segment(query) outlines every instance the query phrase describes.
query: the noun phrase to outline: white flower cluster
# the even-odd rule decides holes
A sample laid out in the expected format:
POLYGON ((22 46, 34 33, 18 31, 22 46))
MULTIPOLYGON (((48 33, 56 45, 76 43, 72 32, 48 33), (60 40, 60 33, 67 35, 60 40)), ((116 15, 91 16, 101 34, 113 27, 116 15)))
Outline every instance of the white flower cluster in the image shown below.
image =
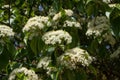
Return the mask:
POLYGON ((112 52, 114 53, 110 55, 110 58, 119 58, 120 56, 120 45, 117 50, 114 52, 112 52))
POLYGON ((96 36, 101 36, 103 32, 109 30, 110 29, 109 20, 105 17, 103 16, 99 17, 99 16, 93 19, 93 20, 88 23, 88 29, 86 33, 87 36, 95 35, 96 36))
POLYGON ((51 61, 51 58, 49 57, 45 57, 41 59, 40 58, 39 64, 38 62, 37 68, 40 68, 47 69, 48 66, 51 61))
POLYGON ((71 69, 76 69, 78 64, 81 64, 83 66, 89 66, 89 65, 93 60, 93 59, 88 53, 88 52, 80 48, 77 47, 69 50, 65 53, 59 57, 58 57, 57 61, 58 59, 58 63, 66 67, 67 68, 73 70, 71 69))
POLYGON ((81 29, 82 28, 79 22, 72 21, 66 20, 64 23, 63 27, 73 27, 73 26, 81 29))
POLYGON ((51 6, 48 13, 49 16, 53 16, 57 13, 56 12, 52 6, 51 6))
POLYGON ((3 37, 14 36, 14 32, 13 32, 12 28, 9 27, 5 25, 0 25, 0 37, 3 37))
POLYGON ((24 74, 26 78, 26 80, 39 80, 37 74, 34 74, 36 73, 32 70, 28 70, 27 68, 23 67, 19 68, 17 68, 12 71, 8 79, 9 80, 16 80, 17 78, 17 76, 15 75, 20 74, 24 74))
POLYGON ((72 42, 72 38, 69 34, 68 32, 62 30, 58 30, 56 31, 50 31, 44 34, 42 38, 42 39, 45 43, 46 44, 53 44, 51 45, 60 44, 63 42, 66 42, 68 44, 72 42))
POLYGON ((37 66, 37 68, 44 68, 42 69, 47 70, 46 74, 47 73, 49 76, 51 72, 55 72, 56 71, 56 67, 52 67, 48 65, 52 62, 50 61, 52 61, 50 57, 46 57, 42 58, 39 62, 37 66))
POLYGON ((12 6, 9 5, 3 5, 2 8, 8 8, 12 6))
MULTIPOLYGON (((53 21, 55 21, 61 18, 62 16, 62 12, 58 12, 60 13, 55 14, 53 18, 53 21)), ((73 14, 73 11, 69 9, 65 9, 64 12, 65 10, 65 15, 70 16, 74 15, 73 14)))
POLYGON ((86 33, 87 36, 95 35, 93 36, 97 37, 101 36, 105 41, 107 41, 112 45, 116 44, 115 43, 115 40, 113 36, 112 35, 111 30, 110 32, 110 27, 109 20, 104 16, 100 16, 102 17, 97 17, 93 19, 93 20, 88 23, 88 29, 86 33))
POLYGON ((27 22, 23 29, 23 32, 29 32, 27 31, 33 30, 40 29, 40 30, 44 28, 46 26, 50 26, 51 24, 51 22, 50 22, 48 17, 40 16, 37 16, 30 18, 27 22))

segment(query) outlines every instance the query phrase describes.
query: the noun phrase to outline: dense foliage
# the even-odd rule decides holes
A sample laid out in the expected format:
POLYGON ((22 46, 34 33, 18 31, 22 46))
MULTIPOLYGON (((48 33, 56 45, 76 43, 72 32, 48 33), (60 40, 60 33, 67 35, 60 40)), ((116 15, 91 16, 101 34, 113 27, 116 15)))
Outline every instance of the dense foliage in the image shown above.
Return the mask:
POLYGON ((120 78, 120 63, 120 21, 120 7, 119 0, 111 0, 111 2, 108 0, 0 0, 0 80, 119 80, 120 78))

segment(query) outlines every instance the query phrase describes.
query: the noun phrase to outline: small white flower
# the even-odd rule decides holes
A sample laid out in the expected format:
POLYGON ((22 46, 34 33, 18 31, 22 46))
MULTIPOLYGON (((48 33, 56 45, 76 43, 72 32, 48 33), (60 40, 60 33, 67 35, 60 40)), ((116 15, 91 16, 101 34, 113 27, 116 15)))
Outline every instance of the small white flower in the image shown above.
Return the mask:
POLYGON ((8 8, 12 6, 9 5, 3 5, 2 8, 8 8))
POLYGON ((9 27, 5 25, 0 25, 0 37, 5 37, 14 36, 14 32, 13 32, 12 28, 9 27))
POLYGON ((103 0, 103 2, 108 3, 112 2, 110 1, 112 0, 103 0))
POLYGON ((81 29, 82 28, 79 22, 72 21, 66 20, 64 23, 63 27, 76 27, 81 29))
POLYGON ((71 16, 73 15, 73 11, 69 9, 65 9, 65 11, 66 15, 71 16))
POLYGON ((110 12, 106 12, 105 14, 107 17, 108 19, 110 15, 110 12))
POLYGON ((58 30, 56 31, 50 31, 44 34, 42 38, 45 43, 46 44, 50 44, 55 45, 56 44, 60 44, 64 41, 68 44, 72 42, 72 38, 69 34, 68 32, 62 30, 58 30))
POLYGON ((94 28, 89 28, 86 33, 87 36, 95 35, 96 36, 101 36, 101 34, 99 30, 95 30, 94 28))
MULTIPOLYGON (((53 18, 53 21, 59 20, 62 16, 60 11, 59 13, 55 14, 53 18)), ((65 15, 70 16, 74 15, 73 14, 73 11, 69 9, 65 9, 64 12, 65 10, 65 15)))
POLYGON ((53 16, 53 21, 55 21, 61 18, 62 16, 60 11, 59 13, 55 14, 54 18, 53 16))
POLYGON ((45 23, 45 24, 49 21, 49 17, 47 17, 41 16, 40 18, 41 22, 45 23))

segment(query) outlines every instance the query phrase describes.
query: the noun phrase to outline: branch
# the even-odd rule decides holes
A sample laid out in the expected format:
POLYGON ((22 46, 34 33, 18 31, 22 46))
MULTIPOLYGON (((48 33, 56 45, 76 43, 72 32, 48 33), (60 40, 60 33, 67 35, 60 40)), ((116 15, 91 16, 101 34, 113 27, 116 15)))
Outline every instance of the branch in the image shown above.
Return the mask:
POLYGON ((11 25, 9 23, 1 22, 0 20, 0 24, 6 25, 9 26, 11 25))

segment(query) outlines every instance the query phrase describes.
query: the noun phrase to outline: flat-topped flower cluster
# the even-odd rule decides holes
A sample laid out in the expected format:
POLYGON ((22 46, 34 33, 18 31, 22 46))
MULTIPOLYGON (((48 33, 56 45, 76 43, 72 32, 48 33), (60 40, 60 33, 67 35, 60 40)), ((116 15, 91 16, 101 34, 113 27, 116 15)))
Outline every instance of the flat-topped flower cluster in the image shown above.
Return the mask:
POLYGON ((97 36, 101 36, 103 32, 109 30, 110 29, 109 20, 104 16, 100 16, 102 17, 97 16, 97 17, 93 19, 89 22, 88 23, 88 29, 86 33, 87 36, 91 36, 92 35, 97 36))
MULTIPOLYGON (((57 57, 57 63, 56 61, 57 65, 58 65, 66 68, 71 70, 76 69, 81 66, 86 67, 90 65, 94 59, 94 57, 90 56, 88 52, 85 50, 78 47, 76 47, 71 49, 70 49, 66 51, 61 56, 57 57)), ((55 71, 56 69, 56 67, 51 67, 50 65, 52 61, 50 57, 45 57, 41 59, 40 58, 39 64, 38 62, 37 68, 44 68, 42 69, 47 70, 47 74, 48 74, 52 71, 55 71)))
POLYGON ((15 32, 14 34, 13 29, 8 26, 4 25, 0 25, 0 38, 5 37, 6 37, 14 36, 15 32))
POLYGON ((93 58, 89 55, 87 51, 77 47, 74 48, 67 51, 62 55, 59 57, 58 58, 59 65, 60 63, 63 67, 64 66, 69 69, 76 69, 78 64, 79 64, 85 67, 85 66, 89 66, 93 60, 93 58))
POLYGON ((46 26, 50 26, 51 24, 49 20, 49 17, 40 16, 37 16, 30 18, 27 22, 23 29, 23 32, 28 32, 32 30, 39 29, 41 30, 42 29, 46 26))
POLYGON ((45 44, 50 44, 54 45, 57 44, 61 44, 62 42, 66 42, 68 44, 72 42, 72 38, 69 34, 68 32, 62 30, 59 30, 55 31, 50 31, 44 34, 42 38, 43 40, 44 42, 45 40, 45 44))
POLYGON ((49 76, 51 72, 56 71, 56 67, 54 67, 50 66, 51 62, 52 62, 51 57, 42 57, 44 58, 40 59, 39 64, 38 62, 37 68, 42 68, 48 72, 46 72, 49 76))
POLYGON ((19 74, 23 74, 25 78, 23 79, 28 80, 39 80, 38 77, 38 75, 32 70, 28 70, 27 68, 23 67, 19 68, 14 69, 12 72, 11 72, 9 77, 8 80, 17 80, 18 79, 17 75, 19 74))
POLYGON ((41 59, 40 58, 39 64, 38 62, 37 68, 40 68, 47 69, 47 68, 52 60, 51 59, 50 57, 45 57, 41 59))
POLYGON ((104 41, 108 41, 111 45, 114 45, 115 44, 115 40, 113 36, 112 37, 112 33, 110 27, 109 19, 106 18, 108 17, 102 16, 96 16, 98 17, 94 18, 89 22, 88 23, 88 29, 86 33, 87 36, 102 37, 104 40, 104 41))

